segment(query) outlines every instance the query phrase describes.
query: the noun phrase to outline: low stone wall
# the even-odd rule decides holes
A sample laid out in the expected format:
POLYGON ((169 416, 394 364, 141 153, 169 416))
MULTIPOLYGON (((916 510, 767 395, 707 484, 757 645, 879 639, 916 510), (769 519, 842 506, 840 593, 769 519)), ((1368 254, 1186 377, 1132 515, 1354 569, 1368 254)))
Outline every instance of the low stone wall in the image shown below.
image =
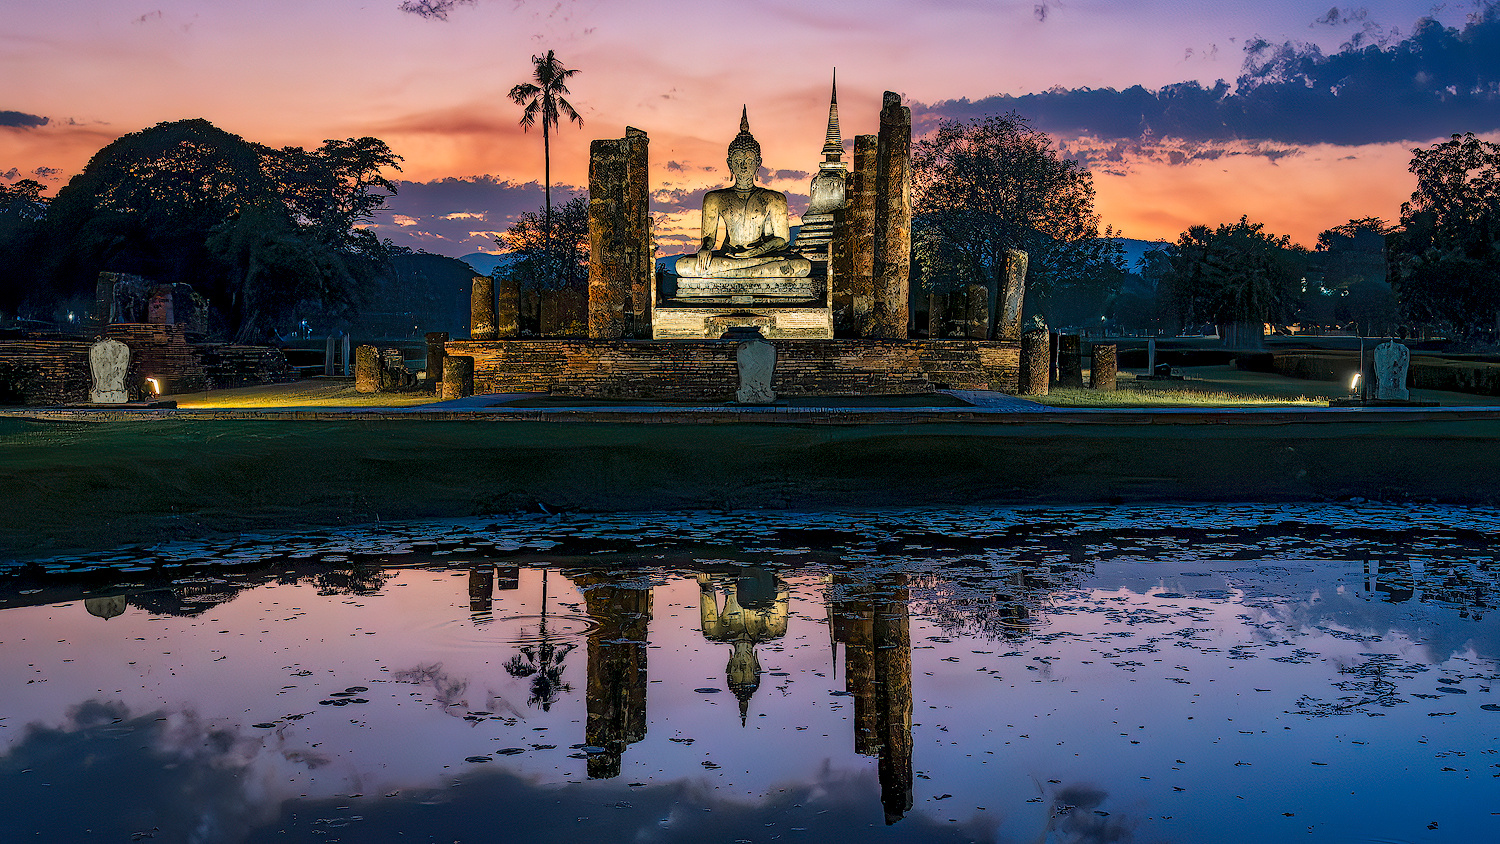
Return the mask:
MULTIPOLYGON (((125 343, 132 351, 125 384, 132 398, 145 398, 143 378, 156 378, 163 396, 253 384, 295 380, 295 373, 280 350, 268 347, 188 343, 182 325, 118 324, 108 327, 107 336, 125 343)), ((0 341, 0 404, 37 406, 88 402, 91 383, 89 360, 90 340, 71 338, 27 338, 0 341)))
MULTIPOLYGON (((734 342, 720 341, 652 341, 506 340, 498 341, 449 341, 446 354, 474 359, 474 388, 477 393, 544 392, 561 395, 679 400, 731 400, 737 385, 734 342)), ((772 388, 786 396, 921 394, 942 388, 1017 391, 1020 344, 1006 341, 787 340, 773 342, 779 355, 772 388)))

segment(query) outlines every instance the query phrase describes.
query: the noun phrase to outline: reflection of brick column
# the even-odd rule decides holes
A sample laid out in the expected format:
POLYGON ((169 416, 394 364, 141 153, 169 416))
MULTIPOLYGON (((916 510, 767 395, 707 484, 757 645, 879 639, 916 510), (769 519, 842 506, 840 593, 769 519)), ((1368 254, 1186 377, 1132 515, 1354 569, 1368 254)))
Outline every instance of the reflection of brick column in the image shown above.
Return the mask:
POLYGON ((909 631, 909 595, 903 575, 896 577, 888 600, 878 601, 875 605, 873 623, 875 650, 875 684, 880 690, 877 722, 880 730, 881 750, 878 766, 886 822, 891 825, 913 807, 911 650, 909 631))
POLYGON ((875 303, 870 337, 902 339, 908 338, 912 207, 911 202, 911 118, 910 109, 901 105, 899 94, 886 91, 880 117, 880 132, 878 138, 875 233, 875 303))
POLYGON ((477 617, 482 616, 488 616, 491 612, 495 570, 493 565, 480 565, 471 567, 469 571, 468 588, 471 614, 477 617))
POLYGON ((589 745, 604 748, 604 752, 590 755, 587 765, 590 779, 606 779, 620 775, 622 754, 628 745, 642 740, 646 736, 647 636, 652 610, 652 590, 622 588, 611 585, 604 576, 582 575, 571 579, 583 590, 587 612, 595 627, 588 637, 587 660, 588 670, 585 741, 589 745))
POLYGON ((834 641, 845 645, 846 690, 852 694, 854 705, 854 749, 858 754, 876 757, 886 821, 893 824, 912 808, 913 777, 911 724, 912 714, 911 657, 908 596, 904 576, 869 584, 837 576, 834 582, 847 592, 856 591, 859 596, 829 601, 830 624, 834 641))

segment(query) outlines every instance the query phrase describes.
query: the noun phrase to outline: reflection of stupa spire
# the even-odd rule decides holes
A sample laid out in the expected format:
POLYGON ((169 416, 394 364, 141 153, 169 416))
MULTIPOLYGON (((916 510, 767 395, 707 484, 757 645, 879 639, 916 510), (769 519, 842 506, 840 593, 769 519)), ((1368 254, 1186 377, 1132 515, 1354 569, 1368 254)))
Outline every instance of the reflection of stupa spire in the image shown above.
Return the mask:
POLYGON ((789 605, 789 587, 769 569, 750 567, 741 572, 732 589, 725 588, 722 610, 719 605, 719 578, 704 574, 696 576, 700 587, 700 618, 702 634, 710 641, 729 642, 733 647, 726 669, 727 686, 739 701, 742 726, 747 724, 749 701, 759 687, 761 669, 754 645, 780 638, 786 634, 789 605))

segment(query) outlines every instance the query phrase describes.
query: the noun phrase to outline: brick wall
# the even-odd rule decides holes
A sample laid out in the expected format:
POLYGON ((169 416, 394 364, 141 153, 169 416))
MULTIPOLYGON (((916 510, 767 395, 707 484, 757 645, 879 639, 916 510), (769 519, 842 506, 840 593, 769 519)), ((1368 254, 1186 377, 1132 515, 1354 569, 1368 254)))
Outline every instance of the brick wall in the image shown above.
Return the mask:
MULTIPOLYGON (((497 341, 449 341, 446 354, 473 357, 476 393, 533 392, 615 398, 718 400, 730 398, 736 390, 735 343, 717 341, 643 341, 505 340, 497 341)), ((773 388, 786 396, 920 394, 942 388, 1016 391, 1019 359, 1019 344, 1001 341, 943 340, 776 340, 778 359, 773 388)))
MULTIPOLYGON (((133 399, 143 398, 141 391, 145 377, 156 378, 164 396, 251 384, 295 380, 295 375, 281 351, 271 347, 187 344, 183 325, 115 324, 107 328, 107 336, 127 344, 132 352, 125 385, 133 399)), ((37 406, 88 402, 91 385, 89 356, 92 340, 55 338, 29 338, 0 341, 0 404, 37 406)))

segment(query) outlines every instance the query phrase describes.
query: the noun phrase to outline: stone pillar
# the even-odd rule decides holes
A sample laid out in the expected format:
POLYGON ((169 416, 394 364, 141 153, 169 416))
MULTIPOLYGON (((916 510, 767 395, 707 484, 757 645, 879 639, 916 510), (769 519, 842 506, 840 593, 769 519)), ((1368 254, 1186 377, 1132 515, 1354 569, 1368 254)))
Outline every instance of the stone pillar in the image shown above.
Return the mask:
POLYGON ((626 147, 625 187, 623 201, 623 239, 630 276, 630 306, 632 318, 628 333, 637 338, 645 339, 650 337, 652 303, 650 298, 654 273, 654 252, 649 209, 649 137, 643 130, 627 126, 625 139, 626 147))
POLYGON ((495 318, 495 295, 493 278, 477 275, 472 277, 471 300, 471 317, 470 340, 493 340, 497 338, 495 318))
POLYGON ((1097 390, 1110 391, 1116 390, 1117 372, 1117 346, 1112 344, 1094 344, 1091 350, 1090 387, 1097 390))
POLYGON ((507 275, 499 279, 495 284, 496 304, 494 314, 494 338, 499 339, 511 339, 520 337, 521 313, 521 301, 520 286, 517 279, 507 275))
POLYGON ((355 350, 355 383, 356 391, 360 393, 376 393, 380 390, 382 369, 380 355, 376 347, 369 345, 360 345, 355 350))
POLYGON ((326 338, 325 351, 324 371, 323 373, 325 377, 330 377, 335 375, 335 367, 337 347, 337 339, 334 335, 330 335, 326 338))
POLYGON ((985 340, 989 339, 990 320, 989 315, 989 289, 987 285, 974 284, 967 286, 967 292, 965 336, 970 339, 985 340))
POLYGON ((1081 336, 1076 334, 1064 334, 1058 333, 1057 337, 1057 387, 1083 389, 1081 336))
POLYGON ((473 380, 474 358, 466 356, 445 355, 443 359, 443 371, 439 395, 440 399, 444 401, 467 397, 473 394, 474 387, 473 380))
POLYGON ((446 356, 445 344, 450 338, 448 332, 429 332, 424 335, 427 350, 426 361, 426 385, 428 389, 435 392, 438 384, 441 380, 443 369, 443 360, 446 356))
POLYGON ((929 318, 928 322, 929 328, 928 334, 930 339, 942 339, 946 334, 946 326, 949 295, 945 293, 929 292, 929 318))
POLYGON ((884 93, 877 152, 874 285, 875 303, 870 337, 903 339, 908 336, 909 310, 909 283, 911 244, 911 109, 901 105, 899 95, 889 91, 884 93))
POLYGON ((111 272, 100 272, 96 280, 96 298, 93 312, 90 317, 100 325, 107 325, 113 322, 115 284, 119 279, 119 275, 111 272))
POLYGON ((1027 332, 1021 336, 1021 360, 1018 393, 1022 395, 1048 395, 1051 368, 1049 333, 1044 327, 1027 332))
POLYGON ((1029 259, 1028 252, 1016 249, 1008 249, 1001 266, 998 280, 997 321, 995 336, 998 340, 1015 341, 1020 339, 1022 332, 1021 320, 1025 291, 1025 280, 1029 259))
POLYGON ((874 307, 874 287, 876 188, 878 137, 874 135, 859 135, 854 140, 853 167, 848 177, 845 207, 835 212, 836 227, 832 284, 835 307, 844 314, 842 329, 858 336, 867 336, 874 307))
POLYGON ((590 144, 589 209, 590 266, 589 271, 589 337, 593 339, 622 339, 649 325, 649 293, 654 272, 648 209, 647 158, 648 140, 645 132, 629 127, 624 139, 595 140, 590 144))

